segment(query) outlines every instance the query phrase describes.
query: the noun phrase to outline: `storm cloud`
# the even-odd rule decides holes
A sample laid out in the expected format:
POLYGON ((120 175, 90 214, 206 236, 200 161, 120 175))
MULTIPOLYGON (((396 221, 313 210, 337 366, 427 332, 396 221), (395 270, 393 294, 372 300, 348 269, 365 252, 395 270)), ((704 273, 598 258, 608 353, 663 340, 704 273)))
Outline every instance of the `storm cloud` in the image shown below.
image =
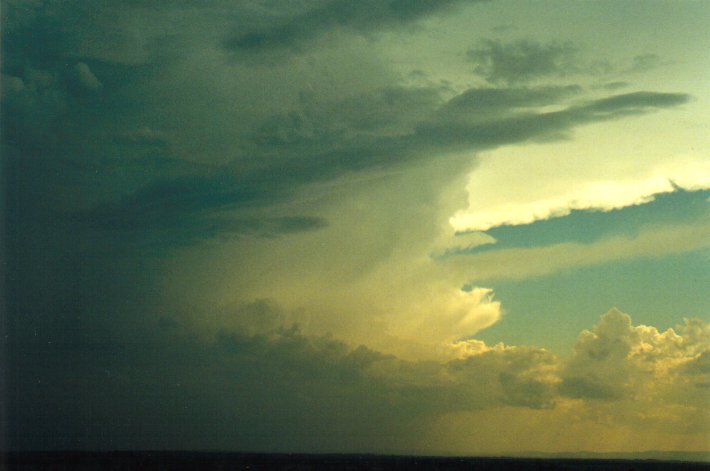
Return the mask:
POLYGON ((445 11, 463 0, 432 1, 428 0, 406 1, 396 0, 351 2, 340 0, 329 0, 324 2, 316 3, 303 11, 293 11, 282 20, 274 14, 274 22, 260 30, 243 33, 233 33, 222 45, 229 50, 254 54, 288 48, 296 50, 333 30, 344 29, 359 33, 372 32, 402 26, 432 14, 445 11))
MULTIPOLYGON (((459 250, 451 217, 484 192, 465 185, 487 155, 500 149, 569 142, 582 129, 651 121, 656 114, 682 113, 696 98, 684 87, 663 87, 610 72, 603 82, 579 65, 580 46, 572 41, 489 39, 491 28, 455 26, 460 17, 473 23, 492 4, 474 1, 348 1, 167 3, 148 1, 87 3, 7 1, 3 8, 1 142, 3 165, 8 422, 11 449, 236 449, 244 451, 434 451, 429 435, 463 417, 503 410, 567 420, 607 408, 617 427, 673 424, 698 412, 707 375, 707 325, 692 319, 673 331, 633 325, 628 316, 613 310, 580 337, 569 358, 539 346, 484 343, 475 336, 509 314, 488 281, 550 273, 566 267, 702 248, 703 209, 688 210, 655 232, 659 218, 649 216, 636 240, 593 237, 594 244, 561 223, 535 227, 561 227, 566 235, 541 235, 529 227, 511 228, 521 219, 491 218, 487 228, 501 226, 459 250), (670 403, 662 417, 647 418, 639 408, 670 403), (632 409, 629 402, 643 391, 649 399, 632 409)), ((644 50, 634 53, 634 78, 663 66, 661 55, 644 50)), ((675 434, 698 434, 706 427, 697 418, 675 434)))

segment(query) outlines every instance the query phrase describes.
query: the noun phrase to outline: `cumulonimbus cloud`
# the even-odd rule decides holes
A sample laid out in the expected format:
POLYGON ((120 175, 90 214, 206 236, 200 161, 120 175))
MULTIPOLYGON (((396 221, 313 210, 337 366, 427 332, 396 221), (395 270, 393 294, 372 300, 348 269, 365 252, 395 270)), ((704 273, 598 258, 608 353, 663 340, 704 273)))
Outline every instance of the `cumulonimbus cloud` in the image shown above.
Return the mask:
POLYGON ((593 329, 581 333, 569 361, 541 348, 484 344, 473 339, 450 344, 450 359, 410 361, 363 346, 355 347, 330 336, 309 336, 286 322, 278 307, 265 300, 237 307, 229 315, 241 318, 241 325, 200 340, 186 334, 181 324, 158 323, 148 343, 134 342, 134 349, 125 356, 116 356, 121 344, 108 344, 88 358, 77 376, 63 378, 45 371, 50 365, 27 361, 19 378, 28 382, 35 373, 50 378, 48 384, 22 384, 28 394, 12 397, 11 419, 22 425, 43 415, 48 440, 54 425, 63 427, 62 439, 67 446, 80 442, 103 447, 102 437, 109 437, 114 446, 128 446, 132 443, 151 443, 165 448, 179 439, 182 446, 199 447, 214 439, 217 446, 235 445, 260 448, 268 441, 300 449, 315 446, 308 437, 359 433, 376 435, 363 446, 377 446, 377 430, 387 430, 398 435, 400 444, 424 435, 427 427, 441 417, 506 407, 538 411, 549 416, 587 414, 590 408, 632 408, 635 414, 619 414, 609 426, 621 428, 666 427, 665 433, 697 433, 698 420, 678 425, 693 414, 703 414, 708 373, 706 366, 710 342, 710 326, 699 320, 688 320, 676 330, 661 332, 650 326, 632 325, 630 317, 612 308, 593 329), (67 414, 58 416, 55 409, 29 407, 35 394, 49 393, 67 414), (155 414, 142 414, 125 401, 137 387, 145 394, 141 407, 154 408, 155 414), (175 435, 170 428, 182 419, 188 406, 193 433, 175 435), (77 389, 88 382, 96 385, 106 396, 85 396, 77 389), (182 359, 178 368, 165 361, 178 353, 182 359), (423 433, 408 433, 400 428, 417 424, 423 433), (644 418, 639 413, 646 408, 656 408, 655 415, 644 418), (103 414, 86 414, 101 407, 103 414), (110 368, 102 367, 113 357, 110 368), (283 423, 283 416, 294 419, 283 423))

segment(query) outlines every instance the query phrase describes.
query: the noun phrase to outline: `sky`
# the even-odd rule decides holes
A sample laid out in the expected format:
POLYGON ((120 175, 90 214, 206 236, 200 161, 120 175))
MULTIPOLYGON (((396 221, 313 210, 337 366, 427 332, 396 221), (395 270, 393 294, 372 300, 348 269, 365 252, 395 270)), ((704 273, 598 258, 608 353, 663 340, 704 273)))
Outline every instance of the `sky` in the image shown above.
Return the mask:
POLYGON ((710 2, 384 0, 116 1, 7 0, 2 7, 1 141, 4 286, 4 447, 21 450, 134 449, 516 455, 537 452, 710 451, 710 82, 710 2))

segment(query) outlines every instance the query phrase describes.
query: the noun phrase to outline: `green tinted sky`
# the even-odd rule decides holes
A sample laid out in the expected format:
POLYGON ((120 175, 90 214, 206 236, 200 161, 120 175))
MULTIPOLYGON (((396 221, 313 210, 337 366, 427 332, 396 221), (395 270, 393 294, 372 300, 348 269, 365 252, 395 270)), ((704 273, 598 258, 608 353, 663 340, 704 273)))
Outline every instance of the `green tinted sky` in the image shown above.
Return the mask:
POLYGON ((222 449, 248 451, 330 451, 498 454, 544 451, 707 450, 710 328, 707 324, 710 224, 709 4, 705 2, 563 2, 332 0, 226 2, 59 2, 6 1, 2 13, 2 143, 7 274, 8 444, 19 449, 222 449))

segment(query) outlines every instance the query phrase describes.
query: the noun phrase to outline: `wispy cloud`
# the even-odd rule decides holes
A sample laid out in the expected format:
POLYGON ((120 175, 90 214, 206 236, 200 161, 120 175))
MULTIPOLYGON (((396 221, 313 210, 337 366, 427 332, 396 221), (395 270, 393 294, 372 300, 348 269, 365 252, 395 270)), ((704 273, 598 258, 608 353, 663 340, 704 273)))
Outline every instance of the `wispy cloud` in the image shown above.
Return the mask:
POLYGON ((541 43, 531 40, 520 40, 516 42, 508 43, 488 39, 468 51, 467 56, 475 64, 474 71, 482 76, 491 83, 501 84, 522 83, 546 77, 570 75, 578 70, 577 48, 571 42, 557 42, 541 43))
POLYGON ((637 234, 617 235, 600 239, 592 243, 560 243, 546 246, 526 248, 513 248, 485 251, 466 256, 449 258, 447 262, 463 273, 468 271, 471 279, 491 283, 497 279, 517 279, 546 275, 576 268, 623 260, 658 257, 697 250, 708 246, 707 238, 710 228, 706 222, 659 226, 646 228, 637 234))

